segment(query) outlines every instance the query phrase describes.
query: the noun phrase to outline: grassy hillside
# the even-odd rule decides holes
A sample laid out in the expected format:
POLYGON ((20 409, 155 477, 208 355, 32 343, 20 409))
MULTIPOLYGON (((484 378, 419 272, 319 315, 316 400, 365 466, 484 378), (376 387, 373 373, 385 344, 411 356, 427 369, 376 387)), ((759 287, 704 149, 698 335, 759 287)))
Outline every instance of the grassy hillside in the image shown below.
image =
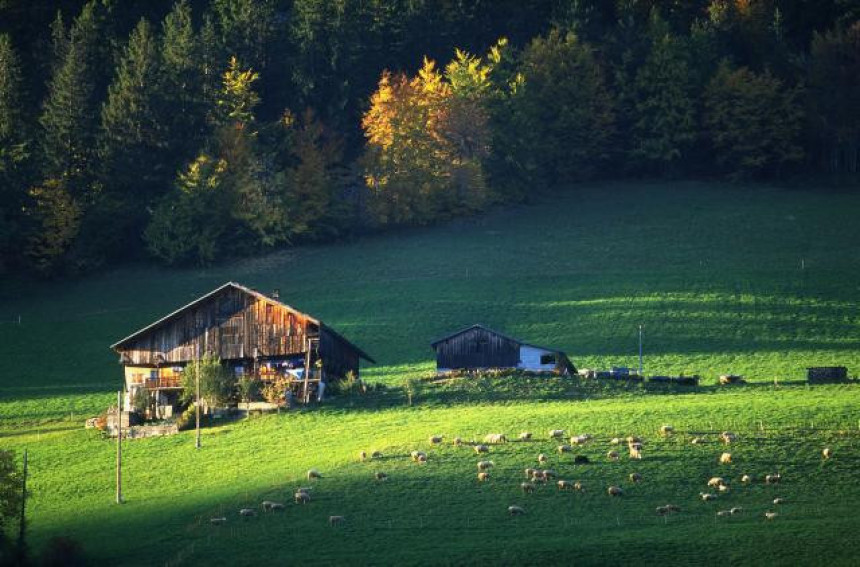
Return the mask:
POLYGON ((192 564, 249 564, 262 557, 273 561, 406 563, 574 561, 584 563, 730 561, 742 563, 815 564, 825 552, 838 564, 853 564, 854 553, 840 535, 858 528, 858 389, 853 385, 810 388, 798 383, 808 365, 841 364, 860 373, 857 297, 860 268, 860 196, 750 187, 685 183, 674 185, 599 185, 537 204, 426 229, 405 231, 336 246, 307 247, 227 266, 175 272, 148 267, 127 268, 69 283, 0 283, 0 342, 5 365, 0 396, 0 445, 30 451, 32 463, 31 535, 36 549, 51 535, 71 534, 100 562, 192 564), (203 450, 195 452, 190 434, 127 444, 127 505, 112 506, 112 445, 80 427, 83 418, 107 406, 122 374, 109 344, 230 279, 264 290, 279 288, 284 301, 320 317, 368 351, 381 364, 367 368, 367 378, 390 386, 369 399, 336 401, 325 408, 239 422, 206 430, 203 450), (644 324, 647 373, 744 373, 753 384, 729 391, 707 385, 691 393, 604 388, 560 382, 507 385, 492 381, 423 390, 414 407, 407 407, 398 386, 404 377, 422 375, 433 369, 431 339, 478 321, 533 342, 565 349, 579 366, 636 365, 637 325, 644 324), (532 429, 541 441, 496 446, 490 456, 497 466, 488 485, 475 481, 475 457, 467 448, 427 447, 428 434, 479 439, 489 432, 532 429), (552 453, 552 465, 563 477, 586 482, 585 494, 559 494, 549 485, 524 498, 516 489, 523 471, 541 451, 552 453), (325 472, 308 507, 289 506, 283 514, 240 522, 234 511, 265 499, 288 500, 309 466, 325 472), (597 436, 582 451, 596 462, 585 468, 556 457, 544 433, 553 426, 597 436), (605 460, 609 437, 632 433, 646 435, 646 457, 641 463, 605 460), (707 478, 725 472, 736 487, 711 505, 697 500, 707 478), (715 432, 736 429, 735 464, 719 467, 715 432), (776 495, 788 498, 777 521, 765 522, 761 515, 776 495), (379 463, 356 463, 358 449, 380 449, 387 457, 379 463), (666 519, 656 517, 654 507, 672 502, 685 511, 666 519), (408 462, 411 449, 428 449, 430 460, 423 468, 408 462), (783 471, 786 483, 776 488, 761 485, 763 474, 783 471), (680 433, 664 440, 655 435, 661 423, 673 423, 680 433), (615 501, 604 494, 609 483, 620 483, 628 493, 615 501), (744 515, 717 519, 715 510, 742 505, 744 515), (346 514, 346 525, 330 531, 325 520, 331 514, 346 514), (523 518, 508 518, 504 509, 517 502, 527 509, 523 518), (374 470, 386 470, 392 479, 383 485, 370 479, 374 470), (688 444, 691 437, 705 432, 712 441, 700 447, 688 444), (640 486, 624 481, 634 469, 646 477, 640 486), (214 528, 208 518, 227 514, 229 525, 214 528), (837 457, 822 462, 820 449, 832 445, 837 457), (738 485, 744 472, 757 476, 752 487, 738 485))

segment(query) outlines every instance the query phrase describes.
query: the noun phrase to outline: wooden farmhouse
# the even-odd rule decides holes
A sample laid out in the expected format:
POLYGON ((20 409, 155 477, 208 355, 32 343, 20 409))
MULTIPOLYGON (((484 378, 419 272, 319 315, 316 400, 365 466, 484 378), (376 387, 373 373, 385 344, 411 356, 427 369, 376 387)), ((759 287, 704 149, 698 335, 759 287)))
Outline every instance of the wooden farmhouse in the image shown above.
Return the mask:
POLYGON ((148 390, 155 394, 159 411, 169 415, 176 404, 182 389, 182 374, 186 367, 208 354, 215 356, 239 378, 246 376, 257 378, 264 384, 279 380, 296 400, 306 400, 324 389, 319 385, 338 380, 351 373, 358 379, 361 359, 374 362, 366 353, 319 320, 280 302, 276 292, 269 296, 236 283, 228 282, 112 345, 124 367, 126 389, 130 401, 138 389, 148 390))
POLYGON ((555 372, 566 374, 576 372, 575 368, 565 353, 556 349, 530 344, 477 324, 437 340, 430 344, 436 353, 438 374, 457 370, 504 369, 516 369, 539 372, 555 372))

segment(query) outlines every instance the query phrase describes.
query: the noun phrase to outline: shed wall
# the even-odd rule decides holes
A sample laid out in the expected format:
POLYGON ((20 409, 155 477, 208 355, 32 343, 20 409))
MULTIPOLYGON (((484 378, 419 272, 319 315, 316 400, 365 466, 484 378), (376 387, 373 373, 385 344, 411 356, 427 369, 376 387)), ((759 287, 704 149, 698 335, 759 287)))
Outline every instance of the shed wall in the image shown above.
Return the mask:
POLYGON ((474 328, 453 337, 444 340, 436 345, 437 361, 437 368, 442 369, 512 368, 517 366, 519 359, 519 343, 481 328, 474 328))

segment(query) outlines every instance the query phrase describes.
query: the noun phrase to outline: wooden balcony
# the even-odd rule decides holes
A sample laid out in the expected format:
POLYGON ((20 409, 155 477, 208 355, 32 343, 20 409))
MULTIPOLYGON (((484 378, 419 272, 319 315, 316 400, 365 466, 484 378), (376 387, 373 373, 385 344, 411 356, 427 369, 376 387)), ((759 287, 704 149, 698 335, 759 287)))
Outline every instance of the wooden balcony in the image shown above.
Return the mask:
POLYGON ((170 377, 148 378, 143 381, 143 385, 145 389, 155 390, 156 389, 182 389, 182 384, 181 377, 177 376, 175 377, 170 377))

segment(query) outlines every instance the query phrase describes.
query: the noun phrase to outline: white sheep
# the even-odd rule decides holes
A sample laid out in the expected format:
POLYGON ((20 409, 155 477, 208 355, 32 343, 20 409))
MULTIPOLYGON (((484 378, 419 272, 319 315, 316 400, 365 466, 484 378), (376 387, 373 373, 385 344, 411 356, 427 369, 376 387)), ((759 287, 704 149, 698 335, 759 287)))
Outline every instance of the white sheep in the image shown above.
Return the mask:
POLYGON ((532 475, 532 479, 531 477, 532 482, 546 482, 547 479, 542 470, 535 470, 532 475))
POLYGON ((776 505, 780 505, 785 503, 786 499, 784 498, 778 498, 780 497, 773 499, 773 504, 776 505))
POLYGON ((521 441, 527 441, 531 440, 532 436, 531 432, 524 431, 519 434, 518 439, 521 441))
POLYGON ((477 463, 477 467, 479 471, 484 471, 489 469, 495 465, 492 461, 480 461, 477 463))
POLYGON ((629 478, 631 482, 636 483, 641 482, 643 477, 640 473, 638 473, 634 472, 629 475, 629 478))
POLYGON ((383 457, 383 453, 382 452, 377 450, 378 451, 373 451, 371 454, 371 459, 380 459, 383 457))
POLYGON ((522 507, 514 505, 512 505, 508 507, 508 512, 510 516, 524 515, 525 511, 522 507))
POLYGON ((488 453, 490 448, 486 445, 480 444, 474 446, 474 450, 476 454, 484 453, 488 453))
POLYGON ((482 482, 485 481, 489 480, 490 476, 491 475, 487 472, 478 472, 477 475, 478 480, 482 482))
POLYGON ((419 464, 425 464, 427 461, 427 455, 422 453, 417 457, 416 462, 419 464))
POLYGON ((593 436, 586 434, 581 434, 583 435, 574 436, 570 438, 571 444, 577 445, 581 445, 587 443, 593 436))
POLYGON ((634 443, 643 443, 643 441, 641 437, 631 435, 626 438, 626 443, 627 441, 628 445, 634 443))
POLYGON ((255 510, 251 508, 243 508, 239 510, 239 515, 243 517, 251 517, 256 516, 256 510, 255 510))
POLYGON ((781 475, 777 473, 778 474, 769 474, 765 476, 765 483, 768 484, 775 484, 781 482, 781 475))
POLYGON ((488 444, 498 444, 507 442, 507 438, 505 434, 497 433, 493 433, 485 435, 484 442, 488 444))
POLYGON ((673 433, 674 431, 674 427, 670 425, 665 425, 665 424, 660 427, 659 432, 662 435, 669 435, 673 433))
POLYGON ((535 471, 535 469, 531 468, 527 468, 524 470, 526 478, 529 479, 532 477, 535 471))
POLYGON ((691 444, 697 445, 695 444, 701 444, 705 442, 705 438, 701 437, 695 437, 691 440, 691 444))
POLYGON ((549 430, 549 437, 552 438, 563 438, 565 434, 565 430, 561 429, 551 429, 553 430, 549 430))
POLYGON ((615 486, 613 485, 608 487, 607 491, 608 495, 613 496, 622 496, 624 491, 621 487, 615 486))
POLYGON ((656 513, 660 516, 664 516, 668 514, 669 513, 669 509, 665 506, 660 506, 656 508, 656 513))
POLYGON ((429 437, 429 442, 434 445, 442 443, 443 439, 443 436, 439 435, 433 435, 429 437))
POLYGON ((463 444, 461 437, 454 437, 452 441, 452 445, 455 446, 459 446, 463 444))
POLYGON ((744 483, 748 483, 752 482, 752 478, 750 475, 746 474, 744 474, 741 478, 741 482, 744 483))
POLYGON ((269 501, 263 501, 261 504, 262 509, 265 511, 269 511, 284 510, 285 508, 284 504, 279 502, 269 501))
POLYGON ((712 477, 707 483, 708 488, 709 487, 716 487, 722 485, 727 484, 726 480, 722 477, 712 477))
POLYGON ((307 471, 307 479, 310 480, 317 479, 321 479, 322 477, 321 473, 320 473, 317 469, 313 468, 307 471))
POLYGON ((548 461, 548 457, 544 454, 542 453, 538 455, 537 459, 538 463, 544 463, 548 461))
POLYGON ((331 515, 333 516, 329 516, 328 522, 330 526, 336 526, 341 524, 345 522, 345 518, 344 516, 336 515, 331 515))
POLYGON ((719 492, 726 492, 730 491, 730 487, 728 485, 724 484, 720 484, 717 488, 718 488, 719 492))
POLYGON ((715 500, 717 499, 717 495, 712 493, 700 493, 700 496, 702 500, 706 502, 710 501, 715 500))
POLYGON ((621 439, 617 437, 610 439, 610 444, 613 445, 618 445, 621 443, 621 439))
POLYGON ((737 440, 737 436, 733 433, 728 431, 724 431, 726 432, 721 433, 720 438, 724 444, 730 444, 737 440))
POLYGON ((631 443, 628 448, 629 450, 629 456, 631 459, 642 460, 642 443, 631 443))
POLYGON ((410 453, 410 456, 413 462, 418 462, 420 461, 422 457, 426 460, 426 453, 419 451, 415 450, 410 453))
POLYGON ((567 452, 571 452, 573 448, 569 445, 559 445, 557 449, 558 453, 561 454, 567 452))
POLYGON ((732 515, 730 510, 721 510, 716 513, 717 516, 724 517, 732 515))
POLYGON ((558 475, 557 474, 554 470, 550 469, 546 469, 542 471, 543 475, 544 478, 548 480, 549 479, 554 478, 558 475))
POLYGON ((557 486, 559 491, 568 490, 574 490, 574 484, 572 481, 566 480, 558 480, 557 482, 557 486))
POLYGON ((533 483, 529 482, 522 482, 520 485, 521 490, 525 493, 533 493, 535 489, 535 485, 533 483))
POLYGON ((307 492, 301 491, 297 491, 294 495, 294 500, 296 504, 308 504, 311 500, 311 495, 307 492))
POLYGON ((610 460, 617 461, 619 458, 619 454, 616 450, 612 450, 607 453, 607 458, 610 460))
POLYGON ((771 520, 775 519, 778 515, 778 512, 766 511, 764 515, 766 519, 771 520))
POLYGON ((822 451, 822 455, 824 459, 830 459, 832 455, 832 452, 830 448, 824 448, 822 451))
POLYGON ((743 508, 741 507, 734 507, 730 509, 730 514, 735 515, 740 514, 743 512, 743 508))
POLYGON ((378 481, 383 481, 381 482, 387 481, 388 477, 388 475, 384 472, 379 471, 374 474, 375 479, 378 481))
POLYGON ((671 504, 667 504, 665 507, 667 508, 669 512, 679 512, 682 510, 679 506, 671 504))
POLYGON ((580 482, 578 481, 574 483, 574 490, 577 491, 584 492, 585 490, 584 485, 580 482))
POLYGON ((722 453, 719 459, 720 464, 731 464, 732 462, 732 454, 727 452, 723 452, 725 453, 722 453))

